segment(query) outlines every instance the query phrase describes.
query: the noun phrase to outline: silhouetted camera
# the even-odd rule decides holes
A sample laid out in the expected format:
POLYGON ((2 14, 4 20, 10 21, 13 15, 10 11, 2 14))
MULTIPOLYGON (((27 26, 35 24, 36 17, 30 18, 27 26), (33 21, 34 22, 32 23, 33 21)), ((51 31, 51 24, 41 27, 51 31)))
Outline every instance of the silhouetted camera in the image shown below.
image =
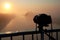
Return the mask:
POLYGON ((50 15, 42 14, 38 14, 40 15, 36 15, 33 19, 34 22, 40 26, 49 26, 47 25, 52 23, 51 15, 50 17, 50 15))

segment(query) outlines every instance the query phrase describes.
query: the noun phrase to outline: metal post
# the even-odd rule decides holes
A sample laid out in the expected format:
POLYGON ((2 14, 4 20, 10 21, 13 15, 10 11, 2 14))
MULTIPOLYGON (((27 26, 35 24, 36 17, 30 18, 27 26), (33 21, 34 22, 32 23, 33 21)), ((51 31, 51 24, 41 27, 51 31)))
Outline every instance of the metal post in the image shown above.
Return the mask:
POLYGON ((56 40, 58 40, 58 32, 56 32, 56 40))
POLYGON ((32 35, 32 40, 34 40, 33 33, 32 35))
POLYGON ((0 39, 1 40, 1 36, 0 39))
POLYGON ((23 33, 23 40, 25 40, 24 35, 23 33))
POLYGON ((9 38, 12 40, 12 36, 9 38))
MULTIPOLYGON (((50 40, 50 38, 49 36, 49 40, 50 40)), ((49 34, 50 35, 50 31, 49 34)))

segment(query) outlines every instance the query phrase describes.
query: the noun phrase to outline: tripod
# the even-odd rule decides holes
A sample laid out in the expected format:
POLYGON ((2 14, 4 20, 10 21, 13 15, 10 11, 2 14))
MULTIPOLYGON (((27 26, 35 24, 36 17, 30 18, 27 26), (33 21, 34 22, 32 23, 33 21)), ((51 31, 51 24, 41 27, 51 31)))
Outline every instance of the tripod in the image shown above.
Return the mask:
POLYGON ((50 39, 55 40, 52 36, 52 32, 51 35, 47 34, 44 30, 43 27, 46 26, 44 27, 49 26, 50 23, 51 25, 51 31, 52 29, 52 19, 50 15, 42 14, 38 14, 40 15, 36 15, 33 19, 34 23, 36 23, 36 34, 37 32, 37 28, 38 28, 40 33, 41 33, 41 40, 44 40, 44 34, 46 34, 50 39), (38 26, 37 25, 38 23, 38 26))
MULTIPOLYGON (((41 34, 41 40, 44 40, 44 34, 48 36, 51 40, 55 40, 55 38, 54 38, 50 35, 45 32, 42 25, 41 28, 39 25, 39 29, 37 25, 36 23, 36 31, 37 33, 37 27, 39 30, 39 31, 41 34)), ((36 38, 37 38, 36 40, 38 40, 38 39, 38 35, 36 33, 36 38)))

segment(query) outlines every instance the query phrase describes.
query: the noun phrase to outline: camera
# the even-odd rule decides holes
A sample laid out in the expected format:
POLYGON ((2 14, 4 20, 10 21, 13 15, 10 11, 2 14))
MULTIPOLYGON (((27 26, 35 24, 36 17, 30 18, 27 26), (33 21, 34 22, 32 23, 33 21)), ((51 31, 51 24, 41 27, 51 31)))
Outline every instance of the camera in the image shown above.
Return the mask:
POLYGON ((34 23, 38 24, 40 26, 49 26, 47 25, 52 23, 52 21, 51 16, 46 14, 38 14, 40 15, 36 15, 33 19, 34 23))

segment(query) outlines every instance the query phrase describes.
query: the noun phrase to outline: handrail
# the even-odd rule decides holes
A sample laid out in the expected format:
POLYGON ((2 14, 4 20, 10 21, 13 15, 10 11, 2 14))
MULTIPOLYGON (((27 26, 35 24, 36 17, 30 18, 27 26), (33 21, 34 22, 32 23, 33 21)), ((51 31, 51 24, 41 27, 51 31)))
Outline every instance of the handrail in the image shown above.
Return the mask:
MULTIPOLYGON (((35 34, 36 34, 36 31, 28 31, 26 32, 20 32, 8 33, 0 34, 0 37, 8 37, 13 36, 24 35, 35 34)), ((48 33, 51 32, 60 32, 60 29, 55 29, 51 30, 43 30, 48 33)), ((37 31, 37 35, 38 34, 42 32, 37 31)))

